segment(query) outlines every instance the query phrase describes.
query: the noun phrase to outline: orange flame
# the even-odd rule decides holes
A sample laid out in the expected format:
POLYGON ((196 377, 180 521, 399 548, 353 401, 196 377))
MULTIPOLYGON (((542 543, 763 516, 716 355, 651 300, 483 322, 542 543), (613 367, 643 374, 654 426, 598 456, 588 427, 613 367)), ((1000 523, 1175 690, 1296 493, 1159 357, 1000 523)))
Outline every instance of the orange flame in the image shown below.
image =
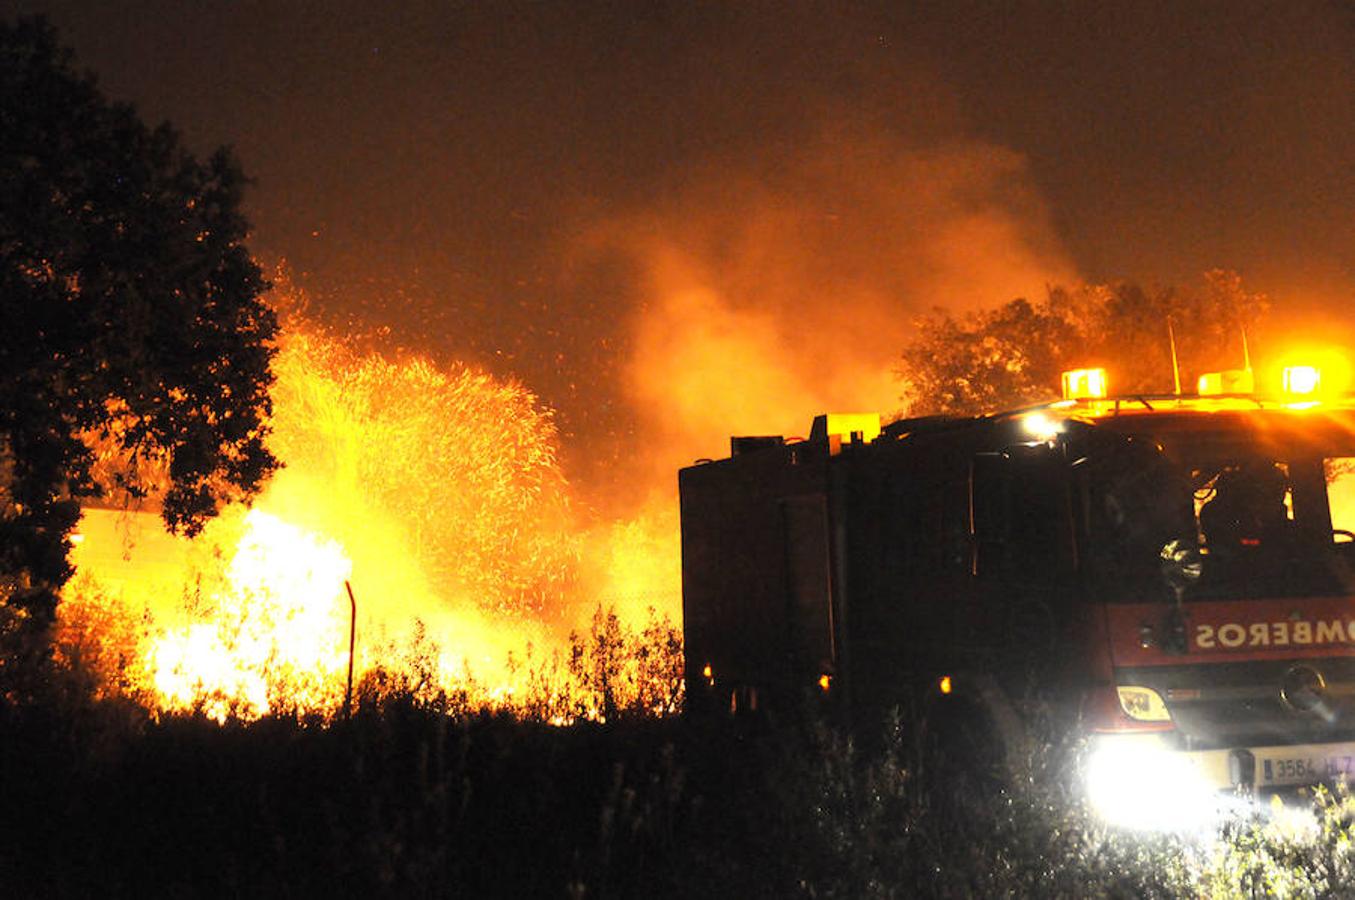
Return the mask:
MULTIPOLYGON (((554 421, 528 390, 469 367, 356 353, 310 326, 293 324, 281 343, 275 366, 273 449, 285 464, 250 510, 229 510, 192 542, 166 535, 144 514, 87 510, 73 558, 80 573, 60 607, 65 641, 91 663, 97 642, 116 639, 118 664, 104 678, 157 711, 199 710, 216 719, 251 719, 279 709, 333 716, 343 705, 348 665, 349 606, 343 583, 350 580, 357 599, 356 681, 388 680, 425 694, 456 693, 476 704, 520 709, 550 696, 545 718, 604 714, 595 684, 566 641, 569 627, 588 626, 598 597, 621 615, 597 652, 618 653, 622 627, 638 629, 646 605, 672 612, 677 594, 675 523, 642 521, 588 528, 579 522, 557 460, 554 421)), ((660 696, 633 671, 637 697, 660 696)), ((657 709, 672 702, 643 700, 657 709)))

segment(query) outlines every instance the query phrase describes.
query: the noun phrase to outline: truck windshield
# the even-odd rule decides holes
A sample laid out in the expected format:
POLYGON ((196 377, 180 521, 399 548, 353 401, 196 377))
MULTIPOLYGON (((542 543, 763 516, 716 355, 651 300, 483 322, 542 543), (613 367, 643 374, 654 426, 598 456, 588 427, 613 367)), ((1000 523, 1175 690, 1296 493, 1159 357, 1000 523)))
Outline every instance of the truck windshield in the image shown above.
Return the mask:
POLYGON ((1175 592, 1164 572, 1165 546, 1199 548, 1197 575, 1185 589, 1184 600, 1234 600, 1355 594, 1355 457, 1318 454, 1280 458, 1247 446, 1226 447, 1213 442, 1192 459, 1170 454, 1150 440, 1129 438, 1099 458, 1089 455, 1083 482, 1083 572, 1092 598, 1114 602, 1148 602, 1175 599, 1175 592))

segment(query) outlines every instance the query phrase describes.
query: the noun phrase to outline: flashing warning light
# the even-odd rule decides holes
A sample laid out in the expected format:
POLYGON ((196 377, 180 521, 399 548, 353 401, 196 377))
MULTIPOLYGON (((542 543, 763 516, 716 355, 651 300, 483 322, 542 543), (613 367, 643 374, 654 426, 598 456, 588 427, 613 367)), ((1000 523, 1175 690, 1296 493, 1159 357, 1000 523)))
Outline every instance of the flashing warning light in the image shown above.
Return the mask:
POLYGON ((1321 372, 1317 367, 1306 365, 1284 367, 1283 372, 1283 390, 1286 395, 1297 397, 1302 396, 1312 396, 1319 392, 1321 385, 1321 372))
POLYGON ((1027 433, 1038 441, 1053 441, 1064 429, 1063 422, 1039 412, 1025 416, 1021 423, 1027 433))
POLYGON ((1199 395, 1246 394, 1254 393, 1255 384, 1253 371, 1249 368, 1206 373, 1198 378, 1197 388, 1199 395))
POLYGON ((1106 370, 1102 368, 1091 368, 1062 371, 1062 396, 1064 400, 1085 399, 1101 399, 1108 396, 1108 383, 1106 370))
POLYGON ((938 689, 942 695, 950 695, 953 691, 953 684, 951 676, 945 675, 938 680, 938 689))
POLYGON ((830 690, 832 681, 831 675, 825 673, 820 675, 817 682, 819 687, 826 692, 830 690))

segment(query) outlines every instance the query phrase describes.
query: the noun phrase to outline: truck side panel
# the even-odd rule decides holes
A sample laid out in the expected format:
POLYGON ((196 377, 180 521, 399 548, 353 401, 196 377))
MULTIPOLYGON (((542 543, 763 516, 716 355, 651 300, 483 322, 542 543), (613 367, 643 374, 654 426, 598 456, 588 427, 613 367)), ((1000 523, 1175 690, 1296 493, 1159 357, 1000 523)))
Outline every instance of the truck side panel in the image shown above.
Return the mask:
POLYGON ((967 467, 972 448, 958 445, 951 450, 922 452, 906 443, 876 443, 844 454, 843 467, 835 474, 845 512, 844 595, 851 649, 850 699, 858 715, 871 718, 903 700, 910 689, 955 663, 956 648, 964 643, 956 628, 971 594, 967 467))
POLYGON ((831 660, 834 641, 825 497, 827 454, 805 444, 765 449, 681 470, 679 477, 682 528, 684 625, 688 697, 692 706, 728 704, 730 692, 751 687, 776 694, 778 702, 793 701, 799 689, 814 684, 804 671, 831 660))

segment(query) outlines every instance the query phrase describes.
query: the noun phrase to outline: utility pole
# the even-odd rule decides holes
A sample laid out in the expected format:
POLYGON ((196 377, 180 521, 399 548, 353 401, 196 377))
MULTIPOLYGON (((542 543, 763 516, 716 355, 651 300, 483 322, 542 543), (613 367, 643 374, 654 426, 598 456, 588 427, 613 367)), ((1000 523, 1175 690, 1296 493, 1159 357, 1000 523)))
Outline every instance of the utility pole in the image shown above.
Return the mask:
POLYGON ((351 715, 351 709, 353 682, 354 656, 356 620, 356 600, 349 581, 345 579, 345 586, 350 602, 351 613, 350 618, 350 635, 348 659, 347 684, 344 705, 344 717, 348 719, 351 715))

